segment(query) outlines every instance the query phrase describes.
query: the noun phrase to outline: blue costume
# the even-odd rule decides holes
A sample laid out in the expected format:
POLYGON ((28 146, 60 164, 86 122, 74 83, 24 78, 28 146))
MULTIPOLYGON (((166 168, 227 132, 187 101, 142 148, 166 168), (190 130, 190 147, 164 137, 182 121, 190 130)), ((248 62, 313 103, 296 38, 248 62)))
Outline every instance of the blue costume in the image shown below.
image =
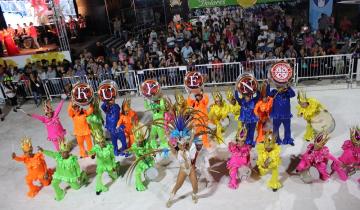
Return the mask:
POLYGON ((106 116, 106 123, 105 128, 110 132, 111 136, 112 143, 114 147, 114 154, 117 156, 124 151, 127 147, 126 139, 124 131, 124 126, 119 126, 121 127, 117 129, 117 123, 120 117, 120 107, 117 103, 112 105, 107 103, 103 103, 101 107, 104 112, 105 112, 106 116), (119 138, 122 144, 121 150, 119 152, 117 140, 118 140, 119 138))
POLYGON ((253 97, 247 102, 244 97, 240 99, 238 91, 235 91, 235 97, 241 107, 239 119, 246 127, 247 131, 248 131, 246 141, 245 143, 254 147, 255 145, 254 137, 257 121, 258 123, 258 117, 255 115, 254 110, 255 106, 258 101, 260 95, 257 91, 256 96, 257 97, 253 97))
POLYGON ((273 103, 272 110, 270 114, 270 116, 273 120, 273 133, 278 135, 277 140, 278 145, 283 144, 287 144, 294 145, 294 141, 291 136, 291 118, 292 118, 290 102, 290 98, 295 97, 295 93, 293 89, 289 87, 283 91, 279 92, 278 89, 274 89, 270 91, 270 85, 268 85, 267 88, 267 95, 274 98, 273 103), (285 132, 284 139, 282 140, 280 139, 279 134, 279 128, 281 124, 283 124, 285 132))

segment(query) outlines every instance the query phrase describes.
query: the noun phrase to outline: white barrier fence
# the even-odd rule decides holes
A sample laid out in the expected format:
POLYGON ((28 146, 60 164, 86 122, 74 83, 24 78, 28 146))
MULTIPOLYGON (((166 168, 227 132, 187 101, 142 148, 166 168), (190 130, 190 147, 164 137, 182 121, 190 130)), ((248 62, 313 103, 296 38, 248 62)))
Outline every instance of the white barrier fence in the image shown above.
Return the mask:
MULTIPOLYGON (((288 62, 294 69, 294 83, 296 85, 305 80, 326 78, 331 79, 343 79, 347 82, 356 84, 360 82, 360 55, 344 54, 340 55, 336 55, 296 58, 275 59, 255 60, 243 62, 198 65, 189 67, 181 66, 152 69, 146 69, 139 71, 120 72, 115 74, 105 74, 94 76, 81 76, 54 78, 43 80, 44 94, 49 98, 60 96, 63 94, 69 95, 73 85, 78 82, 85 82, 91 85, 95 91, 103 80, 109 79, 114 80, 117 84, 120 92, 138 91, 139 85, 147 79, 154 79, 158 81, 164 89, 171 88, 182 87, 184 77, 188 71, 199 71, 204 75, 205 85, 221 85, 232 84, 236 82, 239 75, 245 72, 252 73, 260 81, 268 78, 268 72, 272 65, 277 62, 282 61, 288 62)), ((21 81, 17 84, 19 97, 33 98, 29 81, 21 81)), ((0 94, 0 103, 6 99, 5 94, 0 94)), ((3 88, 0 92, 3 93, 3 88)))

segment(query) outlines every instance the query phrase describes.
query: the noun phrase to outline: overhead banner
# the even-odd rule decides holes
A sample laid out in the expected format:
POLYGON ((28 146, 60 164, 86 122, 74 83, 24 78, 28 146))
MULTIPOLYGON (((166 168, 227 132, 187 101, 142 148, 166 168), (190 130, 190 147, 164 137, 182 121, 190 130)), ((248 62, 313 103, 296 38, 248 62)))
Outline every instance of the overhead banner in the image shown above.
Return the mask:
POLYGON ((309 3, 310 4, 309 9, 309 20, 311 27, 311 28, 313 31, 318 29, 318 21, 321 16, 321 14, 326 14, 327 16, 331 16, 333 7, 333 0, 310 0, 309 3))
MULTIPOLYGON (((219 7, 230 6, 239 5, 239 4, 237 0, 188 0, 189 8, 191 9, 202 8, 215 7, 219 7)), ((276 2, 286 1, 288 0, 257 0, 257 3, 255 4, 260 4, 276 2)))

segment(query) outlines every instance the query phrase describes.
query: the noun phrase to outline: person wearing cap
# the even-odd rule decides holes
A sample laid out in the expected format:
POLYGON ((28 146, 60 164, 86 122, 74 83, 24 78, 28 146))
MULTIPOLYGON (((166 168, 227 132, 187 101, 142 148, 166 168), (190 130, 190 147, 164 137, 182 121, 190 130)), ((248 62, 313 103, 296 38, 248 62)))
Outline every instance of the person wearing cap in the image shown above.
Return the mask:
MULTIPOLYGON (((208 122, 208 114, 207 107, 209 102, 209 98, 208 95, 203 93, 203 90, 201 90, 201 92, 195 94, 195 99, 191 98, 190 95, 188 96, 187 103, 189 107, 200 112, 198 115, 199 116, 198 119, 200 120, 195 120, 194 124, 199 121, 200 125, 203 121, 207 126, 208 122)), ((208 135, 207 134, 203 134, 201 138, 205 148, 209 148, 210 146, 208 139, 208 135)), ((204 131, 205 128, 201 127, 197 127, 196 130, 197 128, 196 132, 199 132, 204 131)))
POLYGON ((60 103, 59 103, 54 111, 51 105, 49 100, 45 100, 43 104, 43 108, 45 115, 31 114, 26 114, 29 116, 40 121, 41 122, 46 126, 48 137, 47 136, 48 141, 52 142, 56 151, 59 151, 59 142, 65 137, 66 131, 61 123, 59 115, 63 106, 64 102, 62 99, 60 103))
POLYGON ((93 108, 92 104, 90 105, 88 109, 85 110, 78 105, 75 104, 71 102, 68 107, 68 114, 71 119, 72 119, 74 127, 74 134, 75 136, 80 149, 80 158, 84 158, 87 156, 86 155, 85 151, 89 151, 91 150, 93 145, 92 142, 91 135, 91 131, 88 123, 87 122, 87 117, 91 115, 93 112, 93 108), (87 150, 85 150, 84 144, 84 140, 86 142, 87 146, 87 150))
POLYGON ((62 189, 60 187, 61 182, 65 182, 69 184, 72 189, 78 190, 82 185, 87 185, 89 180, 87 175, 85 171, 82 171, 78 162, 78 158, 70 153, 71 149, 71 144, 64 140, 60 142, 60 151, 56 152, 45 150, 41 147, 37 148, 47 156, 53 158, 57 163, 55 171, 53 175, 52 186, 55 191, 55 200, 60 201, 64 198, 66 192, 62 189))
POLYGON ((21 147, 23 151, 24 155, 18 157, 13 151, 12 155, 12 159, 18 162, 23 162, 26 166, 28 173, 25 179, 27 186, 28 184, 29 191, 26 196, 33 198, 40 191, 42 187, 50 185, 52 178, 53 170, 47 168, 47 165, 45 161, 44 156, 41 152, 33 153, 33 149, 31 139, 25 136, 21 141, 21 147), (38 181, 42 184, 39 186, 34 185, 34 181, 38 181))

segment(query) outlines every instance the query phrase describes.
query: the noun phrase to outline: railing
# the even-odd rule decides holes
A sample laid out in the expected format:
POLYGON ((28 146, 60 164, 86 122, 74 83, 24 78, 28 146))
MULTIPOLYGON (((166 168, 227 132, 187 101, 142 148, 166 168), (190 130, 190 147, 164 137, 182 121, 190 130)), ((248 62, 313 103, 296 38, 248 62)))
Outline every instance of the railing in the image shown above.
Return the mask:
MULTIPOLYGON (((183 87, 184 77, 188 71, 198 71, 202 73, 204 77, 206 86, 232 84, 236 82, 239 75, 245 72, 253 73, 256 78, 260 81, 268 78, 268 72, 272 65, 277 62, 282 61, 288 62, 294 69, 294 83, 296 85, 305 80, 326 78, 331 80, 336 79, 344 79, 347 83, 354 84, 360 83, 360 55, 344 54, 340 55, 335 55, 299 58, 272 59, 256 60, 241 62, 197 65, 188 67, 184 66, 180 66, 152 69, 146 69, 139 71, 118 72, 114 74, 103 74, 95 76, 81 76, 54 78, 43 80, 44 93, 49 98, 60 96, 64 94, 69 95, 73 85, 79 82, 85 82, 91 85, 96 91, 100 83, 106 79, 110 79, 116 82, 119 88, 119 92, 134 92, 138 91, 140 84, 147 79, 154 79, 158 81, 164 89, 170 88, 183 87)), ((17 83, 19 97, 33 98, 29 81, 24 80, 17 83)), ((0 94, 0 103, 6 99, 5 94, 0 94)))

